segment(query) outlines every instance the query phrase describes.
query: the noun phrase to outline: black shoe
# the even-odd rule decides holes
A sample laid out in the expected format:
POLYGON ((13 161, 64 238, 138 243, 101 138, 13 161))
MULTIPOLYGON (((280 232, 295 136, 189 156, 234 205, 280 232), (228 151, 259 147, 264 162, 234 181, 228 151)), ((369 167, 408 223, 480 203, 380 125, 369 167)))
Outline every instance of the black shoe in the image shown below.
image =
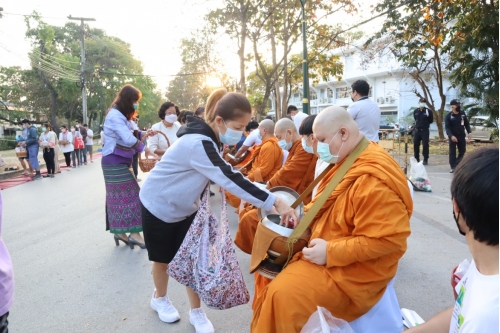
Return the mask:
POLYGON ((42 178, 41 174, 36 174, 36 175, 32 177, 32 180, 37 180, 42 179, 42 178))
POLYGON ((215 194, 215 193, 211 191, 210 190, 210 195, 211 197, 216 195, 215 194))
POLYGON ((138 246, 142 249, 146 249, 146 245, 143 243, 141 243, 136 240, 130 236, 128 238, 128 242, 131 249, 133 249, 135 244, 136 245, 138 246))
POLYGON ((423 163, 423 165, 428 165, 428 161, 426 160, 424 160, 423 163))
POLYGON ((122 238, 116 234, 114 234, 114 239, 117 247, 118 245, 119 247, 119 241, 123 241, 122 242, 126 244, 124 245, 129 245, 129 241, 125 239, 122 238))

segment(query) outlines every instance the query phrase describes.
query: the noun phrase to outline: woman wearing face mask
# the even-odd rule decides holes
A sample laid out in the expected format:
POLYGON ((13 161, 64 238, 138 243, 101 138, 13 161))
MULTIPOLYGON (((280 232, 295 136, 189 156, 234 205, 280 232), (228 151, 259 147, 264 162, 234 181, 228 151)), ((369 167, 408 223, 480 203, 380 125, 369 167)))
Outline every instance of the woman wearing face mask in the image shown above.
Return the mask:
POLYGON ((56 142, 56 134, 52 131, 52 127, 50 123, 44 123, 42 129, 42 133, 39 140, 40 146, 43 150, 43 157, 46 164, 47 170, 47 174, 44 178, 51 177, 49 178, 54 178, 55 170, 55 166, 54 159, 55 153, 54 149, 56 142))
POLYGON ((71 155, 74 150, 73 141, 73 136, 71 132, 69 131, 65 125, 63 125, 60 129, 59 139, 60 149, 63 152, 65 159, 66 166, 69 168, 71 165, 71 155))
POLYGON ((75 143, 77 138, 79 138, 83 141, 83 138, 79 130, 77 130, 73 125, 71 128, 71 132, 73 139, 73 145, 74 149, 72 152, 72 160, 73 164, 72 167, 74 168, 79 167, 82 165, 82 161, 81 156, 82 158, 81 150, 83 149, 77 149, 75 143))
POLYGON ((144 241, 140 233, 142 229, 141 209, 139 198, 139 187, 136 179, 130 169, 133 157, 137 153, 143 152, 145 147, 141 141, 148 133, 137 130, 138 139, 134 134, 130 120, 136 117, 142 93, 132 85, 125 85, 119 92, 107 113, 104 125, 104 134, 106 138, 106 143, 103 148, 101 162, 106 188, 106 229, 113 233, 116 246, 121 241, 132 248, 136 245, 143 249, 145 248, 144 241))
MULTIPOLYGON (((177 122, 177 116, 176 109, 174 103, 170 102, 166 102, 161 105, 158 111, 158 116, 161 120, 160 122, 153 125, 152 130, 158 131, 164 133, 167 137, 171 146, 177 139, 177 131, 181 126, 179 122, 177 122)), ((151 137, 148 141, 148 145, 151 151, 152 152, 161 157, 169 147, 167 141, 163 135, 159 134, 151 137)))
MULTIPOLYGON (((249 102, 243 94, 229 93, 221 88, 212 93, 208 99, 206 107, 205 121, 196 117, 188 117, 188 125, 180 127, 176 144, 169 148, 151 172, 141 188, 140 194, 144 232, 149 258, 153 263, 153 279, 155 286, 151 301, 151 307, 157 312, 161 321, 168 322, 175 322, 181 317, 167 296, 167 286, 169 277, 167 273, 168 265, 173 259, 197 213, 199 201, 210 181, 215 182, 228 191, 257 207, 270 209, 274 206, 284 219, 292 218, 297 219, 295 211, 274 195, 266 191, 261 190, 243 177, 241 173, 233 171, 232 167, 221 158, 222 145, 234 145, 239 141, 244 130, 251 118, 252 110, 249 102)), ((190 321, 195 327, 197 332, 213 332, 214 328, 200 307, 200 299, 194 291, 187 288, 190 305, 190 321)))

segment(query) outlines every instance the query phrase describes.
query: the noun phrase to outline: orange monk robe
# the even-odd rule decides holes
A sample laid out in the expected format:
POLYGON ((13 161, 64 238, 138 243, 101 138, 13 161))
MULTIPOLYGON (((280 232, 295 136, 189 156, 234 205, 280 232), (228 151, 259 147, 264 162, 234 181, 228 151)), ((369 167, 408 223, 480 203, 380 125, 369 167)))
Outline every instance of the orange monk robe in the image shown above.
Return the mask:
MULTIPOLYGON (((301 194, 307 187, 314 180, 315 167, 317 159, 316 155, 307 153, 302 146, 301 140, 297 140, 291 147, 286 161, 282 168, 269 180, 267 188, 272 188, 278 186, 286 186, 301 194)), ((235 244, 243 251, 250 254, 252 249, 254 237, 259 220, 256 207, 248 205, 239 212, 240 217, 239 226, 235 238, 235 244)), ((306 205, 312 199, 310 194, 305 201, 306 205)))
MULTIPOLYGON (((320 266, 312 263, 303 258, 302 251, 295 255, 292 261, 258 296, 252 320, 251 333, 299 332, 318 305, 326 308, 336 317, 349 321, 355 320, 367 312, 380 300, 389 282, 396 274, 399 259, 403 256, 407 247, 406 239, 411 234, 409 221, 413 208, 412 200, 405 176, 393 158, 375 143, 371 142, 367 148, 358 158, 317 215, 311 226, 312 234, 311 239, 320 238, 328 241, 326 265, 320 266)), ((317 199, 342 163, 330 171, 320 185, 317 199)), ((312 207, 313 201, 306 208, 312 207)))
MULTIPOLYGON (((252 163, 252 168, 246 177, 251 181, 266 182, 270 180, 282 166, 283 157, 283 153, 277 142, 277 138, 273 137, 263 140, 261 144, 255 148, 252 154, 255 158, 252 163)), ((228 201, 233 207, 238 208, 240 204, 240 199, 230 193, 226 192, 228 201)))

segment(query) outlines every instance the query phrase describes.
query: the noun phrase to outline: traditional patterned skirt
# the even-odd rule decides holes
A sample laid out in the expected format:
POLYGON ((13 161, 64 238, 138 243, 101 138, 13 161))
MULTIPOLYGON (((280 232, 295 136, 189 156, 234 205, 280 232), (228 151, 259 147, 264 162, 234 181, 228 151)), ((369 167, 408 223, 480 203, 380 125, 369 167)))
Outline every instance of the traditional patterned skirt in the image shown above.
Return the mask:
POLYGON ((108 165, 103 163, 102 168, 104 176, 106 189, 106 229, 115 234, 140 232, 143 230, 142 226, 141 207, 139 196, 140 189, 137 182, 129 168, 126 164, 116 164, 108 165))

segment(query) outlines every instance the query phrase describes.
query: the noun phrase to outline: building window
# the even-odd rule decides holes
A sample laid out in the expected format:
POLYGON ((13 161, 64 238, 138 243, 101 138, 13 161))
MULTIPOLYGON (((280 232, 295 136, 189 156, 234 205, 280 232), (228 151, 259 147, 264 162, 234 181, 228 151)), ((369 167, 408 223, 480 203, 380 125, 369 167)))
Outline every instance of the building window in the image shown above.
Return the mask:
POLYGON ((351 89, 350 87, 343 87, 341 88, 336 88, 336 98, 339 99, 344 98, 348 98, 350 97, 351 89))

